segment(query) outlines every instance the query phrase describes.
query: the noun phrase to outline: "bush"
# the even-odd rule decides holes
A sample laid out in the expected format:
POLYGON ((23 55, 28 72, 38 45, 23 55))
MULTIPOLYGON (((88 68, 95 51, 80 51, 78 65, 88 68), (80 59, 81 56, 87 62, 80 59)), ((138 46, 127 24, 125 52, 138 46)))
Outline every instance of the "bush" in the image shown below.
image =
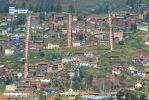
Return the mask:
POLYGON ((45 55, 45 53, 44 52, 40 52, 39 56, 42 57, 46 56, 45 55))

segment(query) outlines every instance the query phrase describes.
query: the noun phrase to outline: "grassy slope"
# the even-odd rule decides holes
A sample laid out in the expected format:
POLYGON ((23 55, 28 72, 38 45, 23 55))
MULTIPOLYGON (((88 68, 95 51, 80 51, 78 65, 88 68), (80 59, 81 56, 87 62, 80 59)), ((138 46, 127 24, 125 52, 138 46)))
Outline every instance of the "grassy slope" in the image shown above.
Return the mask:
POLYGON ((14 69, 14 70, 18 70, 18 68, 21 68, 21 71, 23 67, 19 60, 21 60, 19 59, 23 57, 23 55, 21 52, 20 54, 9 56, 1 56, 0 59, 0 65, 3 64, 7 65, 8 67, 14 69))
POLYGON ((4 85, 0 85, 0 91, 4 91, 5 90, 5 86, 4 85))
POLYGON ((40 55, 32 52, 30 52, 29 59, 32 63, 32 61, 47 60, 51 60, 48 58, 53 58, 51 57, 55 54, 57 54, 63 57, 64 55, 65 54, 70 52, 70 53, 75 52, 79 52, 83 51, 81 52, 86 51, 96 51, 101 50, 99 51, 104 52, 108 50, 109 50, 109 46, 103 45, 99 46, 92 46, 84 47, 72 48, 74 47, 70 48, 63 48, 52 50, 44 50, 42 51, 46 54, 45 55, 44 57, 40 57, 38 56, 40 55), (34 59, 35 56, 39 57, 37 59, 34 59))
MULTIPOLYGON (((110 64, 108 56, 109 57, 111 55, 120 55, 121 59, 125 62, 129 60, 130 56, 132 56, 132 54, 136 52, 138 49, 143 48, 143 49, 146 48, 148 49, 148 47, 144 47, 143 45, 144 35, 146 34, 142 33, 144 32, 138 31, 135 35, 129 38, 126 42, 125 46, 122 47, 118 45, 119 46, 116 46, 115 50, 111 52, 107 51, 109 50, 109 46, 94 46, 84 47, 74 48, 70 48, 51 50, 43 50, 44 53, 45 51, 45 57, 40 57, 38 52, 38 54, 36 53, 30 52, 29 56, 29 60, 30 62, 34 61, 45 60, 51 60, 48 58, 52 58, 53 53, 54 54, 57 54, 61 56, 64 56, 65 53, 79 51, 94 51, 98 52, 99 50, 99 56, 98 54, 100 61, 100 62, 103 67, 106 66, 111 66, 111 62, 110 64), (34 57, 37 56, 37 57, 35 60, 34 57)), ((21 52, 20 54, 12 56, 4 56, 0 57, 0 64, 7 64, 11 65, 12 64, 14 68, 18 67, 19 63, 21 67, 21 65, 19 61, 19 58, 23 57, 23 55, 21 52)))
POLYGON ((102 64, 106 66, 110 66, 111 64, 109 61, 108 57, 112 55, 119 55, 122 60, 122 62, 126 62, 129 61, 129 60, 137 50, 147 48, 149 47, 145 47, 144 44, 143 40, 144 40, 145 33, 140 31, 136 31, 138 32, 135 34, 126 41, 125 45, 121 47, 122 46, 116 45, 117 49, 116 47, 115 50, 111 52, 106 53, 106 54, 101 56, 100 58, 102 62, 102 64))

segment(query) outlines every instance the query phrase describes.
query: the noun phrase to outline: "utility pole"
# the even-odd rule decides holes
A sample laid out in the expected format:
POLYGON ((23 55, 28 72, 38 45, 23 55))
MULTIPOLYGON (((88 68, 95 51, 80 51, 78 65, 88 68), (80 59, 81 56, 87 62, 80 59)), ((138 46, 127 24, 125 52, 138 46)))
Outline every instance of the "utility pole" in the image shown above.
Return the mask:
POLYGON ((105 80, 103 80, 103 95, 105 95, 105 80))

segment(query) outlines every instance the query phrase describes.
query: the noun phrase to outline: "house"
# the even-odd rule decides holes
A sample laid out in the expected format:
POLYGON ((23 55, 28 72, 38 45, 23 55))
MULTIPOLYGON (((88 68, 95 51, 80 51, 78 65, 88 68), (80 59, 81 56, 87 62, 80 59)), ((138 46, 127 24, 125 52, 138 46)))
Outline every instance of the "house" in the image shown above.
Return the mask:
POLYGON ((145 59, 142 61, 140 62, 144 65, 142 66, 149 66, 149 59, 145 58, 147 59, 145 59))
POLYGON ((127 16, 126 18, 127 12, 112 12, 112 17, 113 17, 112 21, 113 27, 124 28, 128 26, 128 20, 129 20, 127 16))
POLYGON ((20 14, 27 14, 29 12, 28 9, 17 9, 16 8, 15 13, 20 14))
MULTIPOLYGON (((48 94, 54 94, 60 91, 58 90, 52 89, 48 89, 46 88, 42 90, 44 91, 43 92, 47 93, 48 94)), ((50 98, 50 100, 51 100, 51 99, 50 98)), ((52 98, 52 100, 53 100, 53 99, 52 98)))
POLYGON ((62 58, 62 63, 66 63, 74 61, 71 59, 73 58, 62 58))
POLYGON ((128 69, 128 71, 134 72, 135 71, 135 67, 134 66, 130 66, 126 69, 128 69))
POLYGON ((149 35, 148 33, 145 37, 144 45, 147 46, 149 46, 149 35))
POLYGON ((148 80, 149 80, 149 68, 145 68, 145 79, 148 80))
MULTIPOLYGON (((4 99, 1 100, 19 100, 23 99, 21 98, 33 100, 36 96, 37 100, 39 99, 39 96, 36 94, 32 92, 28 91, 4 91, 2 94, 2 95, 4 99), (8 98, 10 99, 7 99, 8 98)), ((1 99, 1 96, 0 98, 1 99)))
POLYGON ((131 32, 125 32, 125 39, 126 39, 135 33, 131 32))
POLYGON ((6 28, 8 24, 9 23, 3 22, 0 24, 1 27, 6 28))
POLYGON ((143 9, 143 16, 145 17, 149 12, 149 7, 147 6, 146 5, 143 9))
POLYGON ((9 14, 15 14, 15 7, 9 7, 9 14))
POLYGON ((149 25, 137 25, 137 29, 145 32, 149 32, 149 25))
POLYGON ((121 65, 120 64, 116 64, 115 66, 114 64, 112 71, 112 75, 120 75, 122 71, 123 70, 121 65))
POLYGON ((0 75, 1 77, 0 78, 7 78, 5 77, 9 78, 12 78, 13 76, 12 77, 12 72, 8 69, 4 67, 0 68, 0 75))
POLYGON ((85 61, 80 61, 79 66, 90 67, 98 68, 97 67, 97 63, 93 62, 85 61))
POLYGON ((128 66, 127 71, 128 69, 128 72, 133 76, 137 76, 135 75, 136 71, 136 68, 133 66, 128 66))
POLYGON ((66 22, 65 19, 65 15, 61 14, 52 14, 51 18, 52 16, 52 23, 54 29, 56 26, 64 26, 66 22))
POLYGON ((15 51, 16 50, 9 48, 11 49, 8 48, 6 49, 5 50, 5 55, 14 55, 15 51))
POLYGON ((59 73, 59 74, 64 71, 64 65, 61 61, 57 60, 58 61, 53 61, 51 62, 49 67, 48 68, 48 73, 59 73))
POLYGON ((149 56, 149 52, 146 50, 138 50, 132 59, 132 62, 137 63, 139 63, 145 66, 148 66, 149 58, 148 60, 149 56))
POLYGON ((119 41, 118 42, 123 40, 123 32, 121 31, 115 31, 114 33, 114 37, 115 41, 119 41))
POLYGON ((34 29, 39 27, 39 26, 36 22, 32 22, 31 25, 31 29, 34 29))
POLYGON ((78 57, 73 57, 73 64, 75 65, 79 65, 80 61, 80 58, 78 57))
POLYGON ((90 45, 105 44, 109 44, 109 30, 107 31, 108 28, 107 29, 106 25, 108 26, 108 22, 107 17, 102 18, 94 16, 77 16, 78 20, 77 18, 77 21, 73 21, 72 29, 73 37, 74 41, 78 41, 79 35, 82 34, 83 34, 84 40, 81 44, 84 45, 90 45), (100 30, 104 29, 103 30, 103 31, 100 30))
POLYGON ((145 77, 145 73, 144 70, 137 68, 136 68, 133 66, 129 66, 127 69, 130 73, 132 76, 138 76, 144 78, 145 77))
POLYGON ((49 29, 49 27, 45 25, 44 25, 37 27, 41 30, 43 30, 48 31, 49 29))
POLYGON ((48 69, 50 65, 49 64, 49 63, 45 61, 41 61, 37 63, 33 63, 29 64, 29 69, 28 67, 29 72, 28 76, 31 77, 37 76, 44 77, 46 76, 46 73, 48 73, 48 69))
POLYGON ((91 93, 87 94, 81 95, 80 94, 79 99, 84 100, 109 100, 107 99, 117 100, 117 92, 111 92, 107 94, 106 92, 104 95, 95 93, 96 94, 89 94, 91 93))
POLYGON ((64 100, 64 98, 67 100, 71 100, 69 99, 74 100, 77 98, 75 97, 79 95, 79 92, 72 90, 74 89, 69 89, 69 90, 62 93, 60 93, 60 96, 62 100, 64 100))
POLYGON ((138 82, 135 84, 135 88, 141 88, 142 87, 142 83, 138 82))
POLYGON ((149 40, 145 40, 144 44, 145 46, 149 46, 149 40))
POLYGON ((1 35, 5 35, 9 34, 7 29, 3 29, 0 31, 1 35))
POLYGON ((106 96, 102 96, 90 95, 84 95, 80 96, 81 100, 107 100, 111 97, 106 96))
POLYGON ((86 52, 85 51, 84 56, 89 57, 93 57, 95 55, 91 52, 86 52))
POLYGON ((73 16, 73 21, 78 21, 77 16, 73 16))
POLYGON ((116 55, 113 55, 109 57, 110 61, 113 62, 120 62, 121 61, 120 56, 116 55))
POLYGON ((49 49, 53 49, 61 47, 58 45, 49 43, 47 48, 49 49))
POLYGON ((15 91, 17 87, 16 85, 12 84, 10 85, 6 85, 6 89, 4 90, 11 91, 15 91))
POLYGON ((27 14, 28 13, 28 9, 17 9, 14 7, 9 7, 9 14, 12 15, 16 13, 19 14, 27 14))
POLYGON ((11 22, 12 19, 11 16, 5 16, 1 19, 5 22, 11 22))
POLYGON ((137 75, 143 78, 145 78, 145 71, 140 69, 140 71, 139 69, 137 75))
POLYGON ((75 77, 75 76, 79 77, 80 76, 79 73, 79 68, 77 67, 72 66, 69 70, 67 70, 68 75, 71 77, 75 77))
POLYGON ((72 46, 75 47, 80 47, 81 45, 82 44, 78 41, 73 41, 72 46))

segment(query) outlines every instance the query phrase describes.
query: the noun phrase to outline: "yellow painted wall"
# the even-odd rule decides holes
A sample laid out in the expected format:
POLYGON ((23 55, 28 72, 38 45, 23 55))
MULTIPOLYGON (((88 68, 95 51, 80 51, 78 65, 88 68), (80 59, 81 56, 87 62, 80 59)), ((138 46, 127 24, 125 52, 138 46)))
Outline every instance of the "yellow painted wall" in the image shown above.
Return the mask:
POLYGON ((59 47, 59 45, 55 45, 50 43, 48 45, 48 49, 60 48, 59 47))

